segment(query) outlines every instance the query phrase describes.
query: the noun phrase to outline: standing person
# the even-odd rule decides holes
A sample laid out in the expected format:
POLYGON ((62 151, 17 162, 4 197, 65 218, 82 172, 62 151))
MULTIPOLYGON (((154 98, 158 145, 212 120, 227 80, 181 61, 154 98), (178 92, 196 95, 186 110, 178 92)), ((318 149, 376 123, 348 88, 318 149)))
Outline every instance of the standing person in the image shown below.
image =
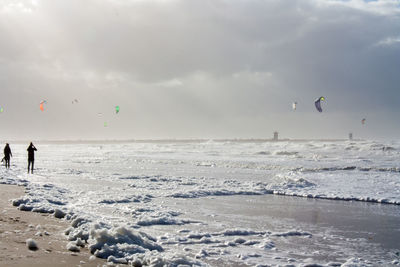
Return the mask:
POLYGON ((6 143, 6 145, 4 149, 4 156, 5 164, 6 168, 10 169, 10 155, 12 158, 12 153, 8 143, 6 143))
POLYGON ((34 151, 37 151, 36 147, 34 146, 32 142, 31 142, 28 148, 27 147, 28 155, 28 172, 29 174, 29 169, 31 165, 31 173, 33 173, 34 165, 34 151))

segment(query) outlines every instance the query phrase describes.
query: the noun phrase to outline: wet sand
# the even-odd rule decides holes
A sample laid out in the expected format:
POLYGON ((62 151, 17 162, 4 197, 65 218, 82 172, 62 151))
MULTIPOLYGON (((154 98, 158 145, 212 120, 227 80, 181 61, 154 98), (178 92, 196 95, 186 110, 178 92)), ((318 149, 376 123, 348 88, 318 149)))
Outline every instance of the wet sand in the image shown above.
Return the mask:
MULTIPOLYGON (((176 206, 184 209, 191 208, 188 213, 202 221, 210 220, 227 228, 247 228, 250 224, 253 229, 267 229, 273 231, 287 231, 290 227, 295 226, 316 235, 320 234, 321 238, 316 236, 311 239, 301 239, 306 243, 280 244, 284 246, 293 245, 293 251, 297 250, 299 246, 303 245, 311 250, 320 250, 328 243, 322 237, 327 234, 338 237, 342 240, 356 240, 352 248, 355 252, 365 249, 370 250, 373 255, 378 248, 384 252, 376 254, 377 258, 386 257, 387 251, 400 251, 400 205, 394 205, 360 202, 326 200, 272 195, 261 196, 241 196, 211 197, 195 199, 171 199, 176 206), (362 240, 363 246, 358 244, 358 240, 362 240)), ((102 266, 106 261, 99 259, 89 262, 90 254, 86 247, 79 253, 70 252, 65 248, 68 242, 63 234, 64 230, 69 227, 68 222, 55 218, 51 215, 20 211, 13 207, 10 200, 24 195, 24 188, 10 185, 0 185, 0 266, 102 266), (40 248, 36 251, 32 251, 27 248, 24 240, 29 238, 33 238, 38 244, 40 248), (47 231, 50 235, 36 236, 39 231, 43 233, 47 231)), ((326 254, 315 258, 316 261, 336 261, 343 262, 344 258, 337 254, 330 256, 329 247, 326 254)), ((215 266, 220 265, 213 262, 208 262, 215 266)))
POLYGON ((86 247, 77 253, 68 251, 66 248, 68 242, 63 232, 69 227, 69 223, 63 220, 57 219, 51 215, 22 211, 13 206, 10 200, 20 197, 24 195, 24 188, 13 185, 0 185, 0 266, 46 266, 102 266, 106 261, 97 258, 92 261, 88 261, 91 255, 86 247), (38 249, 35 251, 27 249, 26 240, 30 238, 34 239, 38 245, 38 249), (36 235, 39 231, 42 235, 36 235))

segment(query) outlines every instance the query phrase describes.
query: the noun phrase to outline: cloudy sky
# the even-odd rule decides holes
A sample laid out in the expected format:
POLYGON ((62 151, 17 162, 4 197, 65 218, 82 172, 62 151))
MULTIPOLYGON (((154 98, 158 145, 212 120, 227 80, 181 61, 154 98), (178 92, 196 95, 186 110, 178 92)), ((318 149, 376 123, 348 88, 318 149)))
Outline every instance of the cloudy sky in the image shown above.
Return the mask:
POLYGON ((313 0, 83 0, 0 0, 0 106, 4 109, 0 116, 0 140, 31 139, 133 139, 158 138, 269 138, 276 129, 284 138, 342 138, 352 131, 357 138, 399 138, 400 132, 400 0, 365 1, 313 0), (326 96, 322 114, 315 111, 314 100, 320 96, 326 96), (39 110, 39 102, 47 100, 44 111, 39 110), (293 111, 291 106, 294 101, 298 102, 297 110, 293 111), (115 114, 115 105, 120 105, 120 114, 115 114), (361 125, 362 118, 366 118, 366 125, 361 125))

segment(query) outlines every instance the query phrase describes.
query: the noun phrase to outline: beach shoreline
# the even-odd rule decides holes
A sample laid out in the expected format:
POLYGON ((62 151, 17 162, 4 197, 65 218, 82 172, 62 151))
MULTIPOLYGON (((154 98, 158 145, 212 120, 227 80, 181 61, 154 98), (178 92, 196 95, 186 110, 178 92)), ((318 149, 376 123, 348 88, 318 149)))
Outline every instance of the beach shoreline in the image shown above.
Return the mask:
MULTIPOLYGON (((398 234, 394 231, 400 220, 396 214, 397 206, 383 204, 313 199, 274 195, 266 195, 262 196, 225 196, 222 201, 215 201, 215 197, 209 197, 183 200, 177 199, 173 200, 177 206, 199 206, 198 214, 194 214, 200 219, 201 213, 205 215, 204 221, 208 221, 207 217, 212 216, 213 220, 219 221, 227 226, 232 223, 232 229, 240 226, 233 221, 229 221, 229 214, 247 218, 248 223, 258 221, 259 230, 268 229, 279 233, 279 228, 283 221, 291 225, 295 222, 303 230, 312 234, 312 239, 302 237, 293 239, 294 244, 312 246, 311 243, 316 242, 314 249, 319 249, 329 243, 317 237, 325 235, 325 230, 329 229, 337 235, 349 240, 364 240, 364 244, 372 250, 379 247, 384 248, 385 252, 396 251, 400 249, 395 241, 398 240, 398 234), (386 225, 379 226, 385 220, 386 225)), ((79 253, 68 251, 66 247, 68 242, 64 232, 70 225, 68 221, 55 218, 52 214, 21 211, 12 205, 12 199, 18 198, 24 195, 24 187, 15 185, 0 184, 0 204, 2 208, 0 214, 0 264, 6 266, 101 266, 106 264, 105 260, 99 258, 89 261, 91 255, 86 246, 79 253), (34 239, 38 244, 39 250, 33 251, 28 249, 25 242, 29 238, 34 239), (43 236, 37 236, 40 231, 43 236)), ((245 266, 246 264, 223 259, 218 260, 210 258, 203 260, 212 266, 245 266)), ((319 260, 337 262, 341 256, 337 255, 331 258, 326 255, 320 255, 319 260)), ((275 237, 274 242, 278 245, 285 246, 289 244, 280 244, 279 237, 275 237)), ((203 231, 211 233, 206 225, 203 231)), ((356 245, 352 248, 357 251, 361 248, 356 245)), ((241 228, 246 229, 243 224, 241 228)), ((314 260, 318 261, 318 256, 314 260)))
MULTIPOLYGON (((400 222, 398 194, 398 154, 400 143, 381 143, 367 141, 359 143, 238 143, 111 144, 103 145, 84 144, 80 145, 49 144, 40 146, 35 174, 26 174, 26 160, 25 145, 15 145, 11 168, 1 170, 1 184, 25 185, 21 187, 3 186, 2 190, 9 193, 9 188, 16 188, 17 192, 4 198, 6 242, 2 245, 6 253, 1 262, 14 260, 10 266, 21 265, 14 258, 20 254, 7 245, 20 246, 19 250, 38 261, 48 262, 41 253, 52 256, 57 261, 69 261, 72 253, 66 249, 69 240, 81 244, 81 239, 88 241, 102 266, 106 259, 115 264, 132 262, 148 265, 155 261, 165 265, 184 264, 192 266, 255 266, 267 263, 273 266, 289 264, 299 265, 316 264, 323 265, 352 264, 356 266, 395 266, 400 264, 399 227, 400 222), (42 249, 34 252, 26 250, 25 239, 41 239, 35 235, 45 223, 31 223, 33 216, 52 219, 57 229, 44 229, 53 237, 38 245, 42 249), (6 212, 19 212, 29 217, 22 218, 6 212), (54 219, 54 214, 66 215, 66 219, 54 219), (53 238, 60 242, 55 253, 53 238), (19 240, 12 240, 13 235, 23 235, 19 240), (31 210, 35 212, 22 212, 18 210, 31 210), (68 238, 64 234, 68 228, 68 238), (20 226, 17 221, 25 222, 20 226)), ((82 259, 66 265, 86 265, 91 255, 85 247, 79 255, 82 259)))
POLYGON ((20 197, 24 195, 24 187, 15 185, 0 184, 0 205, 1 209, 0 214, 0 266, 50 266, 102 266, 106 262, 102 259, 96 258, 89 261, 91 255, 86 246, 79 252, 72 252, 67 250, 68 241, 66 237, 63 233, 70 225, 67 221, 55 218, 52 214, 46 214, 22 211, 13 206, 11 200, 20 197), (35 240, 38 246, 37 250, 29 250, 25 241, 30 238, 35 240))

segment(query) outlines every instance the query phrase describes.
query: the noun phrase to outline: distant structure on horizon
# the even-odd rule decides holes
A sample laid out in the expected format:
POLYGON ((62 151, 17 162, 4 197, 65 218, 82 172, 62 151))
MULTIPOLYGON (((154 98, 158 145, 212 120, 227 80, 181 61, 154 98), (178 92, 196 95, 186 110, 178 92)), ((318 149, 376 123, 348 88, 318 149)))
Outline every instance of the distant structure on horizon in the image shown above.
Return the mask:
POLYGON ((273 139, 274 141, 278 141, 278 135, 279 135, 277 131, 276 130, 273 134, 273 139))
POLYGON ((353 134, 351 133, 349 133, 349 140, 353 140, 353 134))

